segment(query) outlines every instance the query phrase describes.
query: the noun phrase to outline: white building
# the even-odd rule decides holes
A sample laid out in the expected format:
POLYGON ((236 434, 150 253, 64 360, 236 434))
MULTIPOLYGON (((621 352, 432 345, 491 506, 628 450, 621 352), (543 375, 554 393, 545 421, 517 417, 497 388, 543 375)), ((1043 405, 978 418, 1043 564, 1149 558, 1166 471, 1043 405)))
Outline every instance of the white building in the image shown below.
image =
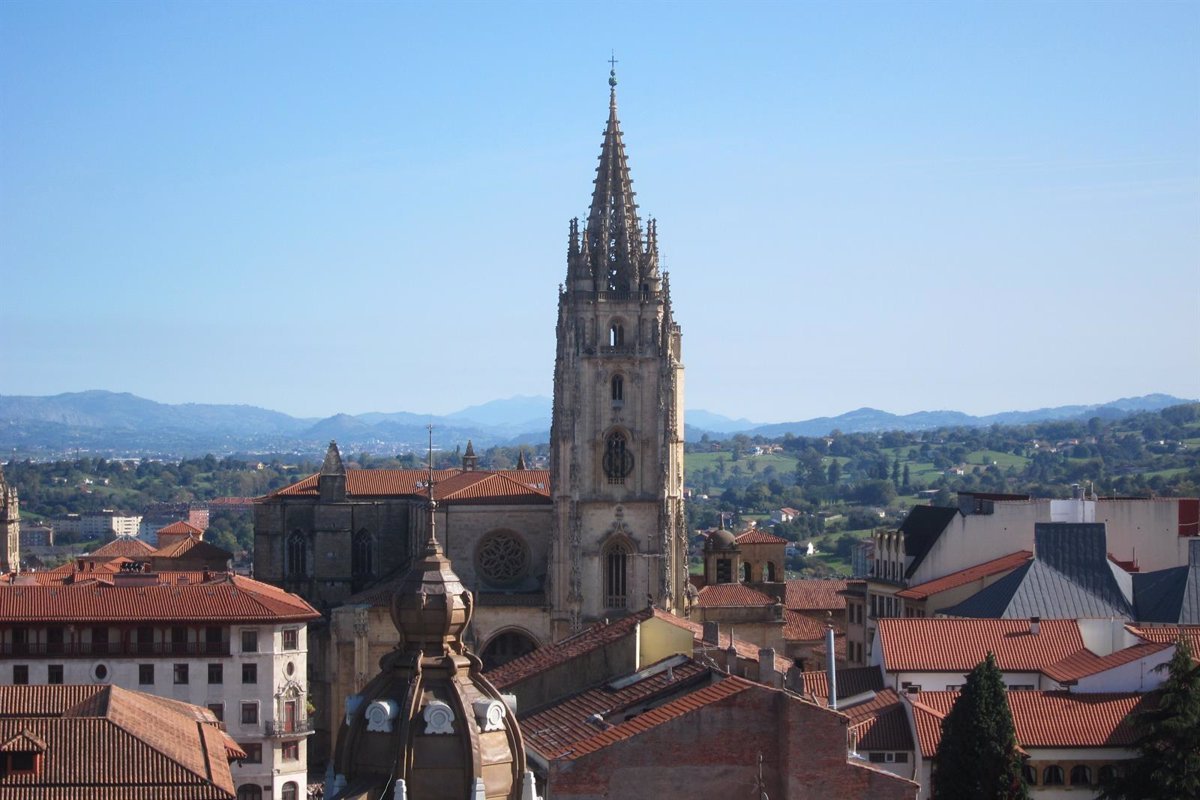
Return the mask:
POLYGON ((124 516, 113 510, 107 509, 97 512, 85 512, 80 519, 80 533, 84 538, 97 537, 106 537, 110 535, 135 537, 138 535, 142 519, 140 515, 124 516))
POLYGON ((300 800, 306 793, 306 739, 311 730, 307 708, 307 623, 320 615, 301 598, 264 583, 226 573, 155 573, 128 571, 101 576, 64 572, 19 576, 0 586, 0 682, 16 684, 110 684, 210 708, 248 756, 232 768, 239 800, 300 800))

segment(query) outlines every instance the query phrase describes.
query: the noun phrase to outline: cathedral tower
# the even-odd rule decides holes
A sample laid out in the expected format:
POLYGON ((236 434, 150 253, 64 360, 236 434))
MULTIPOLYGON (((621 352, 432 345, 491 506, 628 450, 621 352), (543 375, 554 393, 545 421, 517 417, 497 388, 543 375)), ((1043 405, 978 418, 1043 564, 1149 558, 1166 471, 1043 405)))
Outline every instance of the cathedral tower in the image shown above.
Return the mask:
POLYGON ((17 490, 8 484, 0 466, 0 574, 19 569, 19 504, 17 490))
POLYGON ((577 218, 570 223, 567 278, 560 290, 551 439, 551 471, 555 508, 555 537, 551 568, 551 591, 556 638, 590 621, 652 604, 673 612, 683 604, 688 568, 683 503, 683 374, 680 327, 673 320, 667 273, 660 273, 655 220, 649 220, 644 231, 638 215, 617 112, 615 73, 610 73, 609 113, 588 217, 581 231, 577 218))

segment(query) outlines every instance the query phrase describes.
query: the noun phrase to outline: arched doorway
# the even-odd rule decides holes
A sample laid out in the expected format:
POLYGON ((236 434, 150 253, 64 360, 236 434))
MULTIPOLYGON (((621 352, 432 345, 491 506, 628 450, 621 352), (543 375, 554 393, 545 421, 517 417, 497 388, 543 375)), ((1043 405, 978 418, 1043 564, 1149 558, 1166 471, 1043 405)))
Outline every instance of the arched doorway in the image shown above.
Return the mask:
POLYGON ((485 671, 492 669, 535 650, 538 646, 537 641, 523 632, 515 630, 507 630, 493 637, 482 651, 481 658, 485 671))

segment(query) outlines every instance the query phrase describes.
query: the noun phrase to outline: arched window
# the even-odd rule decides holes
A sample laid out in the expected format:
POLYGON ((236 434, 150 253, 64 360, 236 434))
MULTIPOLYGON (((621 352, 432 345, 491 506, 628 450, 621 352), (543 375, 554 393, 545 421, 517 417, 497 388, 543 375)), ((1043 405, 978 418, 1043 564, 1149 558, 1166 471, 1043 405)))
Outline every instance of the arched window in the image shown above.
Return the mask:
POLYGON ((742 566, 742 581, 747 583, 752 581, 752 571, 750 563, 744 562, 742 566))
POLYGON ((493 638, 482 651, 481 656, 486 671, 504 664, 516 658, 529 653, 537 648, 537 642, 525 633, 513 630, 509 630, 501 633, 493 638))
POLYGON ((281 792, 281 800, 298 800, 298 786, 296 782, 289 781, 283 785, 281 792))
POLYGON ((614 375, 611 380, 611 398, 614 404, 621 403, 623 402, 623 377, 620 375, 614 375))
POLYGON ((611 323, 609 334, 609 347, 624 347, 624 329, 622 324, 618 322, 611 323))
POLYGON ((1037 773, 1036 769, 1027 763, 1022 765, 1022 772, 1026 783, 1031 786, 1037 786, 1037 773))
POLYGON ((1111 764, 1105 764, 1100 767, 1098 771, 1099 782, 1101 786, 1107 786, 1116 780, 1117 776, 1117 770, 1115 766, 1111 764))
POLYGON ((764 580, 768 582, 773 582, 777 581, 776 572, 776 567, 774 562, 768 561, 765 565, 765 575, 764 580))
POLYGON ((1083 765, 1076 765, 1071 769, 1070 776, 1070 785, 1075 786, 1090 786, 1092 783, 1092 775, 1090 767, 1083 765))
POLYGON ((307 576, 307 544, 302 533, 296 531, 291 534, 287 541, 285 559, 286 557, 285 570, 287 577, 299 578, 307 576))
POLYGON ((261 787, 257 784, 244 784, 237 788, 237 800, 262 800, 262 794, 261 787))
POLYGON ((607 608, 627 608, 628 574, 628 566, 631 550, 625 542, 616 542, 607 547, 604 561, 605 567, 605 604, 607 608))
POLYGON ((1044 768, 1042 784, 1047 786, 1056 785, 1062 785, 1064 782, 1064 774, 1061 767, 1056 765, 1051 765, 1044 768))
POLYGON ((627 448, 627 443, 624 435, 618 432, 614 432, 607 437, 603 465, 604 471, 610 484, 623 484, 625 480, 633 471, 633 457, 627 448))
POLYGON ((373 571, 373 544, 372 537, 365 529, 354 536, 352 548, 352 577, 366 577, 371 575, 373 571))

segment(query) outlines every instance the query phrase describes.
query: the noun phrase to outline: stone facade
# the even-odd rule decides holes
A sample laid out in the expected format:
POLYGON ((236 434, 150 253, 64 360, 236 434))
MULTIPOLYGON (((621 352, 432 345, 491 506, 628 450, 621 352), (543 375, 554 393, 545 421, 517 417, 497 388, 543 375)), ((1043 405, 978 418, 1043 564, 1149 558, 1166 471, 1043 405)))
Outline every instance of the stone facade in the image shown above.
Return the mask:
POLYGON ((2 468, 0 468, 0 574, 18 570, 19 568, 20 522, 18 493, 5 479, 2 468))

